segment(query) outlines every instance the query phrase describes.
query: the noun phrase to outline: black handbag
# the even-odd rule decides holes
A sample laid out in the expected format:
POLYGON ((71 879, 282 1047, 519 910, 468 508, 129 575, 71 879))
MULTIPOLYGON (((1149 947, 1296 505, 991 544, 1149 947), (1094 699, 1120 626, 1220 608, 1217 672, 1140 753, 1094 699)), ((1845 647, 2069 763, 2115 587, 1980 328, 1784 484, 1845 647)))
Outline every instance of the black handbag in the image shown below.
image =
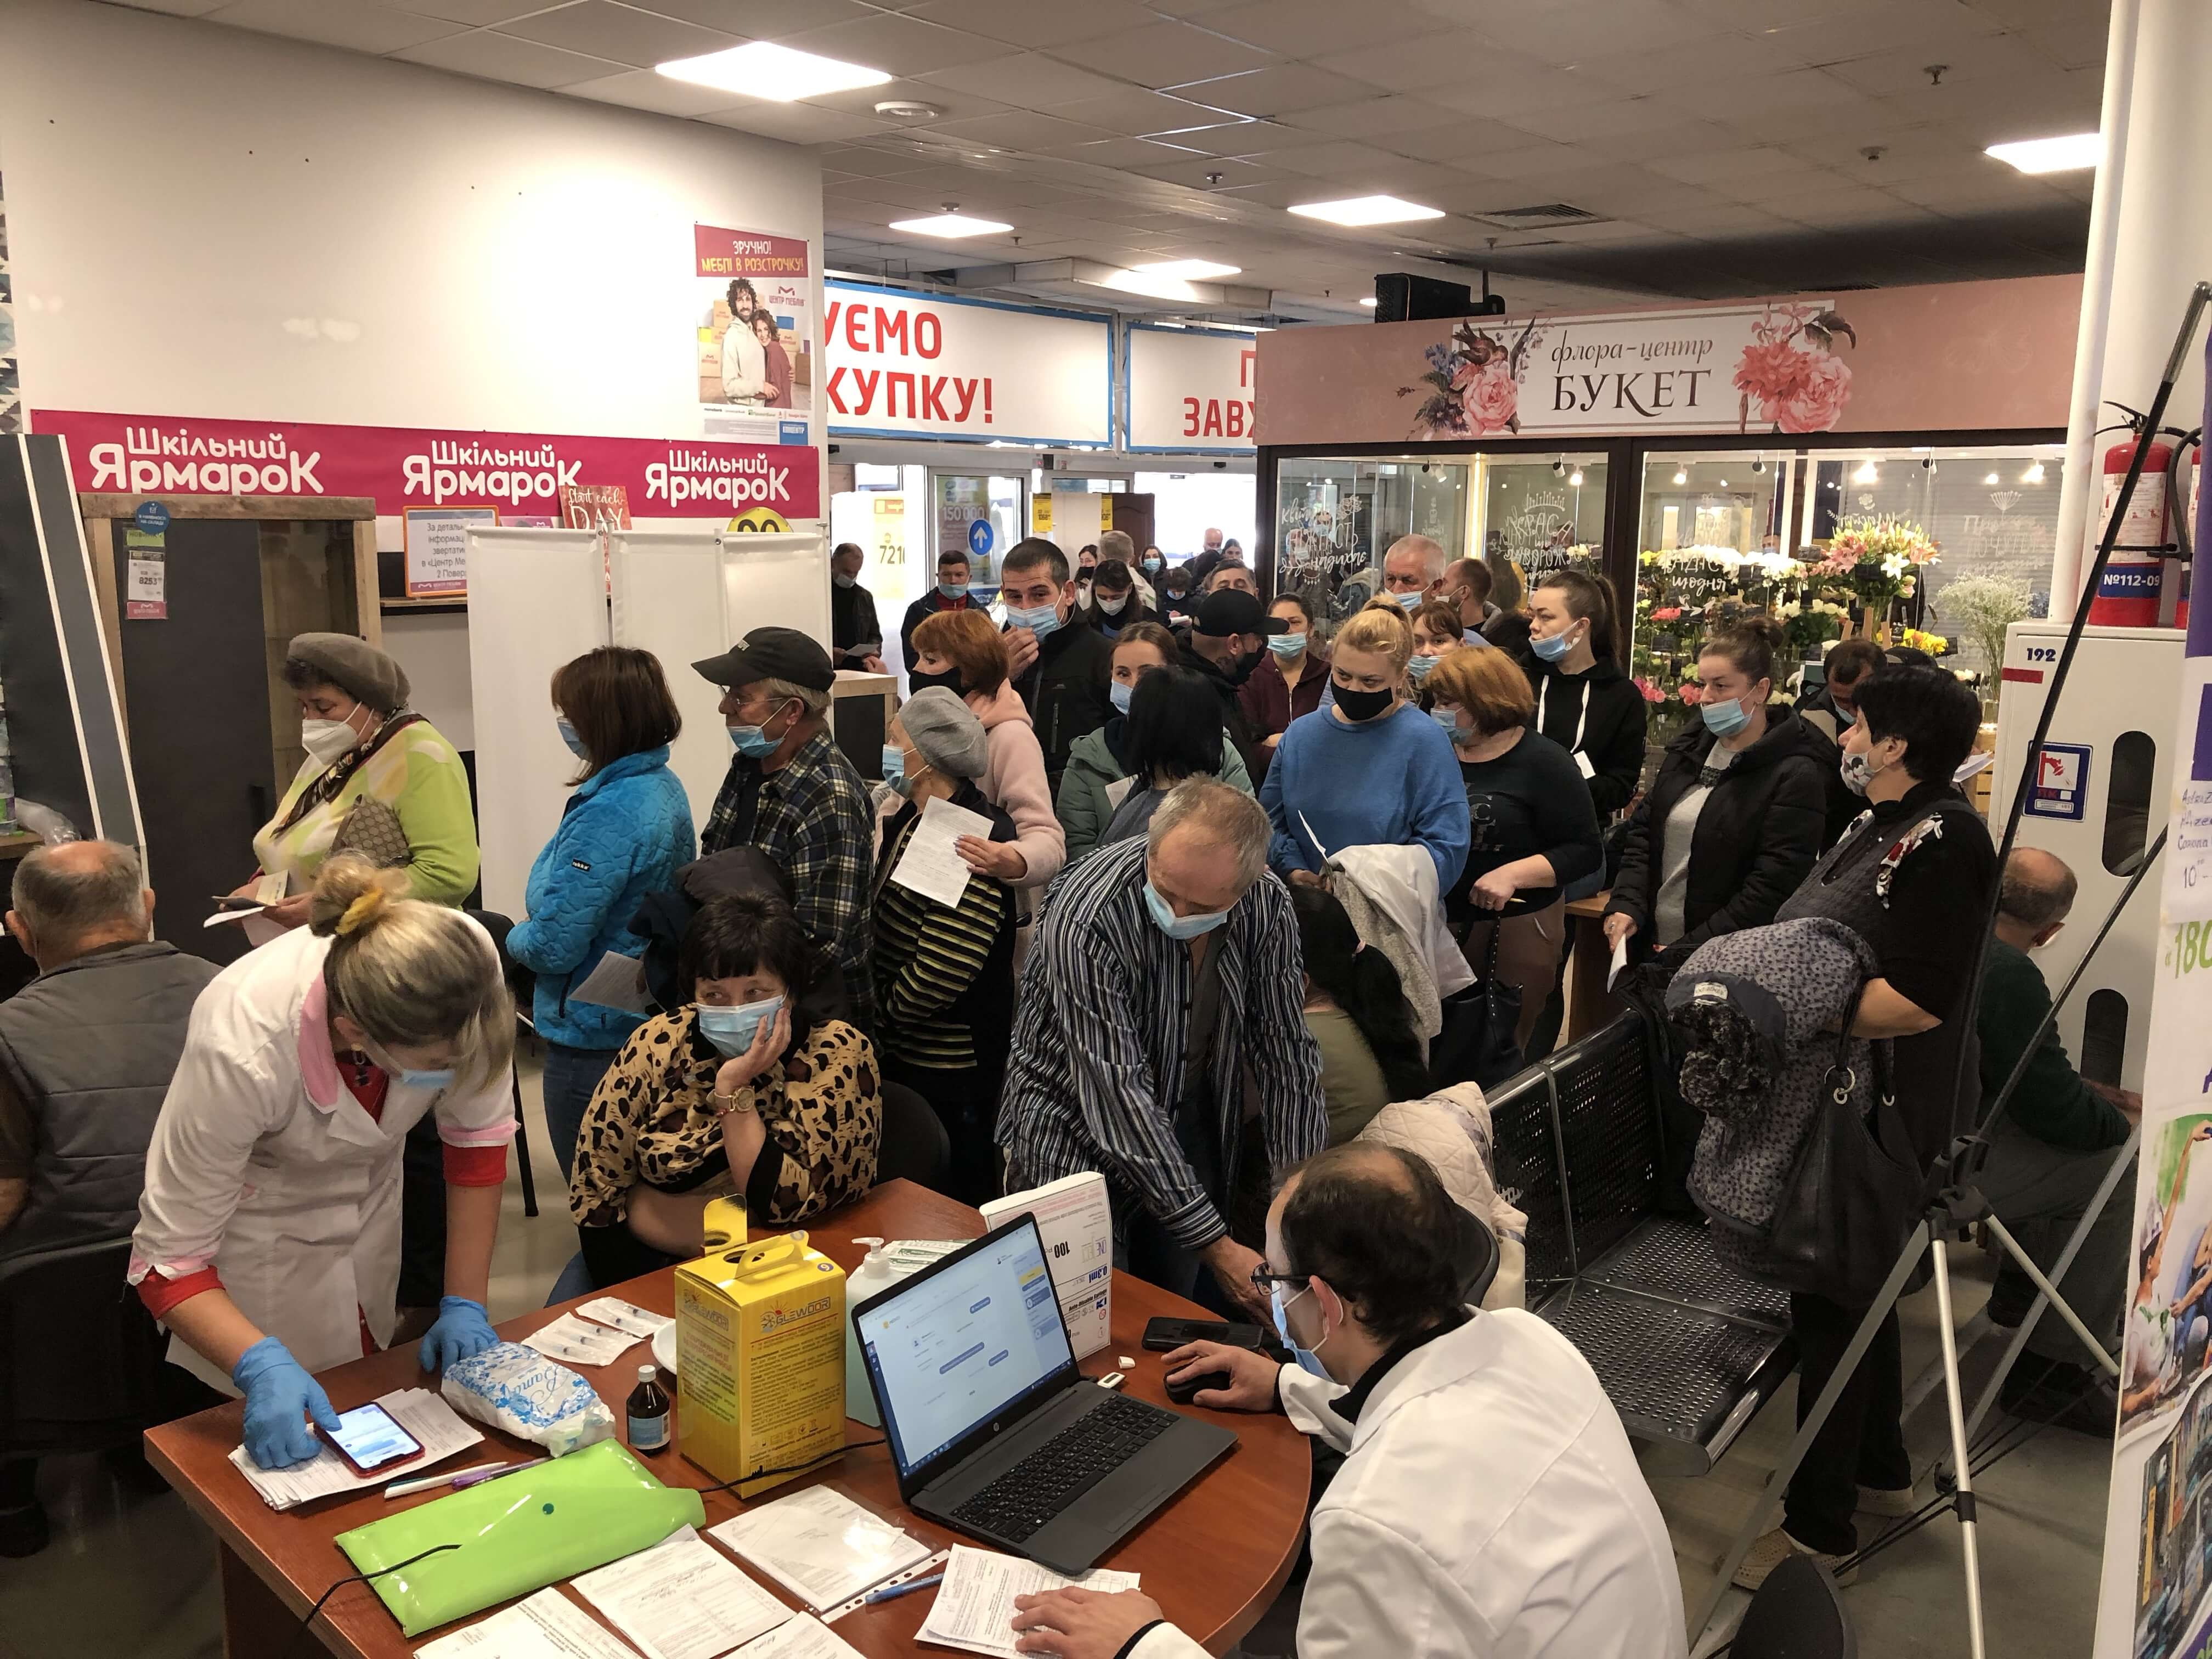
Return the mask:
MULTIPOLYGON (((1824 1079, 1819 1114, 1785 1184, 1768 1236, 1754 1248, 1760 1278, 1854 1309, 1874 1302, 1921 1212, 1925 1178, 1897 1107, 1887 1041, 1871 1043, 1874 1100, 1863 1109, 1856 1101, 1856 1079, 1845 1061, 1850 1037, 1839 1037, 1838 1059, 1824 1079)), ((1847 1034, 1858 1007, 1856 997, 1842 1022, 1847 1034)))
POLYGON ((1443 1024, 1430 1049, 1431 1086, 1437 1090, 1470 1080, 1488 1091, 1522 1070, 1522 1054, 1516 1033, 1523 1000, 1521 988, 1499 982, 1497 974, 1499 938, 1504 922, 1502 916, 1493 922, 1484 973, 1476 984, 1441 1003, 1443 1024))

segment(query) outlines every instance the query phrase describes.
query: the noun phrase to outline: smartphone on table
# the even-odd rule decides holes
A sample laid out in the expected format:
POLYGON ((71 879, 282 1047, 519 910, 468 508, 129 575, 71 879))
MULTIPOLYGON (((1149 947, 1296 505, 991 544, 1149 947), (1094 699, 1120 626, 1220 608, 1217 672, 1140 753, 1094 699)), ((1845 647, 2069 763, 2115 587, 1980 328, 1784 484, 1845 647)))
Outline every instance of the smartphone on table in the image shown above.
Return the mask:
POLYGON ((1149 1320, 1141 1343, 1146 1352, 1169 1352, 1191 1342, 1207 1340, 1257 1351, 1263 1346, 1263 1332, 1255 1325, 1161 1316, 1149 1320))
POLYGON ((422 1457, 423 1448, 382 1406, 373 1403, 339 1413, 337 1430, 323 1432, 356 1473, 365 1477, 422 1457))

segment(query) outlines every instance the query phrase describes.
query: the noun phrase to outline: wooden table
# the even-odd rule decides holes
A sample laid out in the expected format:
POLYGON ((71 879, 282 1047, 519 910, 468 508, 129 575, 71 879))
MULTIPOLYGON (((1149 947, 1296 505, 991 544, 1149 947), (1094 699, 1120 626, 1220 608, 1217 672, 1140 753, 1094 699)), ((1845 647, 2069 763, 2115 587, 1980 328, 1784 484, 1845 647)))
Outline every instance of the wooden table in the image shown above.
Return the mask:
POLYGON ((1603 933, 1601 920, 1610 891, 1601 892, 1565 903, 1565 915, 1576 921, 1573 945, 1566 964, 1565 1023, 1561 1040, 1562 1045, 1603 1028, 1620 1015, 1626 1005, 1606 987, 1612 954, 1603 933))
MULTIPOLYGON (((1139 1574, 1167 1616, 1217 1654, 1233 1645, 1268 1607, 1291 1571, 1304 1524, 1311 1467, 1308 1443, 1284 1418, 1188 1409, 1236 1429, 1241 1443, 1101 1564, 1139 1574)), ((227 1460, 240 1439, 241 1405, 234 1401, 149 1433, 148 1456, 218 1536, 227 1652, 234 1659, 278 1659, 316 1595, 355 1569, 331 1540, 351 1528, 444 1495, 435 1491, 388 1502, 376 1487, 281 1514, 270 1510, 227 1460)), ((851 1272, 866 1252, 852 1243, 855 1236, 930 1239, 977 1237, 983 1229, 976 1212, 911 1183, 893 1181, 808 1231, 811 1243, 851 1272)), ((1115 1275, 1111 1344, 1082 1364, 1090 1376, 1113 1370, 1121 1354, 1139 1360, 1126 1388, 1132 1395, 1166 1405, 1160 1357, 1140 1349, 1141 1330, 1152 1316, 1209 1317, 1199 1308, 1119 1272, 1115 1275)), ((817 1482, 835 1486, 938 1549, 957 1536, 902 1506, 887 1449, 875 1445, 760 1497, 762 1504, 817 1482)), ((368 1585, 351 1585, 334 1595, 314 1626, 327 1651, 368 1659, 393 1659, 460 1626, 407 1639, 368 1585)), ((932 1595, 927 1591, 852 1613, 833 1629, 866 1656, 909 1655, 932 1595)), ((424 1385, 412 1345, 325 1371, 319 1378, 336 1409, 346 1410, 401 1387, 424 1385)), ((622 1405, 648 1351, 641 1344, 609 1367, 582 1370, 623 1421, 622 1405)), ((655 1312, 674 1311, 672 1270, 615 1286, 614 1293, 655 1312)), ((537 1449, 487 1426, 484 1445, 440 1468, 528 1457, 537 1449)), ((704 1487, 714 1482, 673 1449, 641 1458, 666 1484, 704 1487)), ((577 1304, 572 1302, 503 1322, 501 1335, 518 1340, 577 1304)), ((726 1492, 704 1498, 709 1528, 745 1508, 726 1492)), ((881 1431, 848 1422, 848 1442, 878 1439, 881 1431)), ((770 1594, 792 1601, 772 1580, 753 1575, 770 1594)))

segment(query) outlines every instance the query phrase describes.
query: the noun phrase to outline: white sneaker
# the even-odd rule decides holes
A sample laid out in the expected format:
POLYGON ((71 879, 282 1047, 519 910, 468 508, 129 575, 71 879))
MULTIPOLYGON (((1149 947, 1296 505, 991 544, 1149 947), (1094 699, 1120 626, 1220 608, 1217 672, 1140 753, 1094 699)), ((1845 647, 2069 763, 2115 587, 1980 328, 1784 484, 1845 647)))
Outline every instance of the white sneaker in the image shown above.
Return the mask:
POLYGON ((1737 1587, 1755 1592, 1778 1566, 1793 1553, 1811 1555, 1831 1572, 1838 1586, 1847 1585, 1856 1581, 1857 1565, 1844 1566, 1847 1556, 1825 1554, 1805 1547, 1779 1527, 1758 1538, 1731 1580, 1737 1587))
POLYGON ((1886 1489, 1859 1486, 1856 1490, 1856 1512, 1888 1518, 1909 1518, 1917 1514, 1922 1505, 1915 1488, 1886 1489))

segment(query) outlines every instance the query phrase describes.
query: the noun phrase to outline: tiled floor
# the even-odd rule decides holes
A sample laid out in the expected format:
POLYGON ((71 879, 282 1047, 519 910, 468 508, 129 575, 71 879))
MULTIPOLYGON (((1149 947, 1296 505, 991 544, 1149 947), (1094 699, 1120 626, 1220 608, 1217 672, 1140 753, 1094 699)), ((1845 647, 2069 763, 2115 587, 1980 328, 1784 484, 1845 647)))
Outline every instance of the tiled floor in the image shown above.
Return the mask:
MULTIPOLYGON (((0 1659, 218 1659, 222 1650, 211 1538, 172 1493, 149 1497, 125 1490, 96 1457, 49 1460, 41 1488, 56 1527, 55 1543, 31 1561, 0 1561, 0 1659)), ((2110 1449, 2077 1435, 2051 1430, 1998 1465, 1980 1486, 1984 1584, 1990 1652, 2014 1659, 2078 1659, 2089 1651, 2110 1449)), ((1958 1526, 1945 1516, 1868 1565, 1844 1598, 1869 1659, 1948 1659, 1966 1650, 1958 1526)), ((1710 1477, 1651 1481, 1674 1538, 1686 1605, 1695 1605, 1727 1545, 1788 1443, 1794 1423, 1794 1393, 1785 1388, 1710 1477)), ((525 1218, 519 1182, 508 1186, 492 1279, 489 1311, 497 1321, 539 1305, 576 1245, 538 1110, 535 1060, 526 1060, 524 1091, 542 1213, 525 1218)), ((1935 1358, 1933 1295, 1925 1291, 1902 1304, 1908 1377, 1935 1358)), ((1249 1655, 1291 1656, 1296 1607, 1287 1597, 1247 1642, 1249 1655)), ((1940 1390, 1907 1424, 1917 1465, 1923 1468, 1945 1442, 1940 1390)), ((1970 1252, 1960 1259, 1962 1318, 1987 1295, 1987 1266, 1970 1252)), ((1969 1387, 1995 1363, 1998 1344, 1988 1342, 1966 1360, 1969 1387)), ((1722 1619, 1731 1625, 1746 1598, 1732 1591, 1722 1619)))

